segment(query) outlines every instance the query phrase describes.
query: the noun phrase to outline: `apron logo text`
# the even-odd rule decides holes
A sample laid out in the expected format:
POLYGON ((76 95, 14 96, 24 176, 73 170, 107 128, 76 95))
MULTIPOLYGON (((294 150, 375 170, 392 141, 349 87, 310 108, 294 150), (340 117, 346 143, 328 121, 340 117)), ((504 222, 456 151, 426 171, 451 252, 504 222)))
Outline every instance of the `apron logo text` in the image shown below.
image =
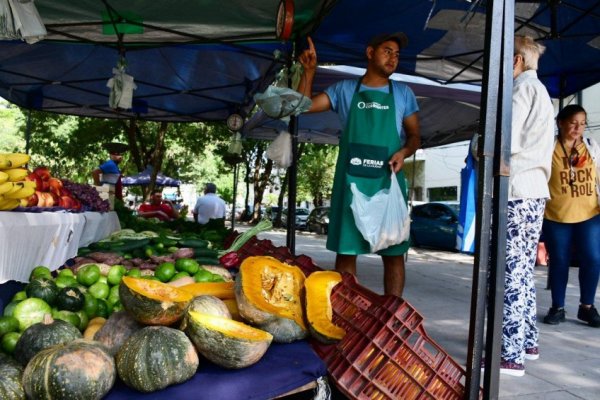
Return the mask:
POLYGON ((377 102, 365 102, 361 101, 357 103, 358 110, 359 109, 370 109, 387 110, 390 108, 389 105, 383 105, 377 102))
POLYGON ((359 157, 355 157, 351 159, 350 160, 350 164, 354 165, 355 166, 361 166, 367 168, 382 168, 384 163, 384 162, 380 160, 363 159, 357 158, 359 157))

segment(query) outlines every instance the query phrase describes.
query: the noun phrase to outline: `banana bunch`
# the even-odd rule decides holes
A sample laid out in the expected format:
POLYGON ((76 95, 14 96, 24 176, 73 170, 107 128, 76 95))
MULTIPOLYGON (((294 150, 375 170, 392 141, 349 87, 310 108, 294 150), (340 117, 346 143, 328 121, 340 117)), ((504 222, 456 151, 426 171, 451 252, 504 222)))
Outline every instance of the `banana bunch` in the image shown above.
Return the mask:
POLYGON ((0 153, 0 211, 11 210, 19 206, 26 206, 28 202, 28 198, 34 194, 36 189, 36 183, 24 180, 28 174, 27 169, 20 167, 28 163, 30 159, 30 155, 19 153, 0 153))
POLYGON ((27 154, 19 153, 0 153, 0 170, 5 170, 20 167, 28 163, 31 157, 27 154))

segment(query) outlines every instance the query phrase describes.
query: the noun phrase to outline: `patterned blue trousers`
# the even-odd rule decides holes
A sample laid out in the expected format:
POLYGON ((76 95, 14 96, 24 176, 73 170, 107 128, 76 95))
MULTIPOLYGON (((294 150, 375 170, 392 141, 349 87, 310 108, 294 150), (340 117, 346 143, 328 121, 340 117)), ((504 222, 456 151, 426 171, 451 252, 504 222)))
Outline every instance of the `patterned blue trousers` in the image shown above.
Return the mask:
POLYGON ((503 336, 501 357, 505 360, 520 364, 524 363, 525 349, 537 347, 538 339, 538 330, 536 320, 536 292, 533 272, 537 253, 537 248, 542 226, 546 199, 518 199, 513 201, 508 201, 506 259, 504 302, 503 317, 503 336))

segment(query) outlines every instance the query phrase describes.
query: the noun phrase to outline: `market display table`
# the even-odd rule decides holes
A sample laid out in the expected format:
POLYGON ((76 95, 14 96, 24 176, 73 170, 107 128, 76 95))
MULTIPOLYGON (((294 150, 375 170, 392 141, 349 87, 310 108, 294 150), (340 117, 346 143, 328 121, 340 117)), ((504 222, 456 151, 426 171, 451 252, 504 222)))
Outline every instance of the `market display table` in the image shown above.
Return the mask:
MULTIPOLYGON (((115 385, 104 399, 111 400, 158 400, 171 399, 183 400, 187 399, 202 400, 258 400, 271 399, 292 392, 327 375, 327 368, 323 361, 319 358, 306 341, 299 341, 289 344, 272 344, 259 362, 247 368, 236 370, 230 370, 219 367, 201 358, 197 373, 189 380, 181 384, 170 386, 162 390, 150 393, 142 393, 128 387, 118 379, 115 385)), ((12 281, 0 285, 0 313, 16 292, 23 289, 24 284, 12 281)))
POLYGON ((53 270, 63 265, 66 260, 75 256, 78 248, 104 238, 112 232, 120 229, 119 221, 115 212, 102 213, 92 212, 75 213, 65 212, 42 212, 38 213, 18 212, 0 212, 0 284, 12 279, 23 282, 27 282, 32 269, 39 265, 44 265, 53 270))

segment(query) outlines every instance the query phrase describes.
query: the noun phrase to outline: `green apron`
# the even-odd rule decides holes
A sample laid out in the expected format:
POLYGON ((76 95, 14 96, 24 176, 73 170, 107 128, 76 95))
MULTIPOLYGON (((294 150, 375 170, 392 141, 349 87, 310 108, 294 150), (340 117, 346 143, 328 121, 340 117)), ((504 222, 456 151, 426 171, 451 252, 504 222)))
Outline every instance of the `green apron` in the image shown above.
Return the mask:
MULTIPOLYGON (((345 130, 340 141, 329 216, 329 224, 326 248, 339 254, 354 255, 370 253, 370 246, 356 227, 350 204, 352 199, 350 185, 353 181, 359 190, 367 196, 372 196, 379 190, 390 187, 390 167, 388 163, 392 155, 402 147, 396 122, 394 97, 391 80, 389 84, 389 93, 372 90, 358 92, 362 82, 362 78, 358 84, 353 96, 345 130)), ((376 252, 381 255, 402 255, 408 251, 409 241, 376 252)), ((402 170, 396 175, 406 200, 406 182, 402 170)))

